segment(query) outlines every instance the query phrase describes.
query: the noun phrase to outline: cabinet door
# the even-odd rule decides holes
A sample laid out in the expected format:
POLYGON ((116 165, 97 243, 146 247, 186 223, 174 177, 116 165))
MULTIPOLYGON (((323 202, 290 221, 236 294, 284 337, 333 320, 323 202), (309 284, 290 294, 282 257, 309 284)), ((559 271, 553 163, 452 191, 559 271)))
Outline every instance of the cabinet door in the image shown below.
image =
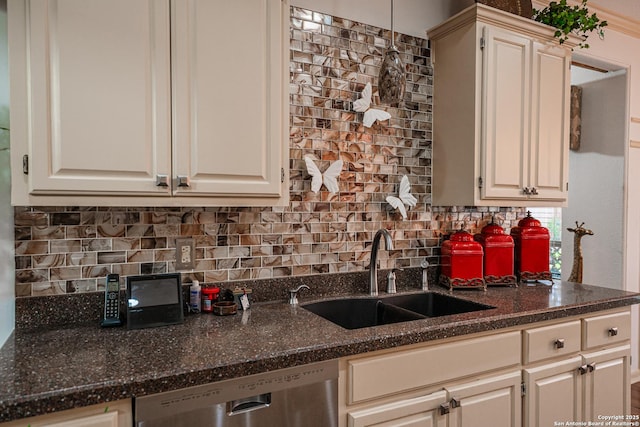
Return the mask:
POLYGON ((529 123, 531 42, 528 38, 486 25, 484 29, 483 68, 483 105, 482 110, 483 118, 482 141, 484 145, 481 171, 484 181, 481 197, 486 198, 525 198, 523 190, 528 184, 525 180, 528 174, 529 123))
POLYGON ((583 354, 584 364, 590 367, 588 373, 584 375, 585 381, 585 398, 584 421, 598 421, 598 415, 630 415, 630 376, 629 369, 630 345, 619 347, 583 354))
POLYGON ((529 178, 530 186, 536 189, 536 199, 560 200, 566 200, 568 178, 570 85, 570 66, 571 56, 569 50, 554 45, 534 43, 533 48, 532 89, 532 106, 530 174, 529 178))
POLYGON ((446 403, 446 391, 439 391, 426 396, 403 400, 366 409, 349 412, 347 415, 349 427, 438 427, 445 427, 447 418, 446 415, 442 415, 440 411, 440 406, 446 403))
POLYGON ((46 425, 46 427, 118 427, 118 413, 116 412, 103 413, 105 414, 94 415, 82 418, 46 425))
POLYGON ((23 427, 27 426, 36 427, 131 427, 133 424, 133 414, 131 408, 131 400, 123 400, 88 406, 32 417, 1 423, 2 427, 23 427))
POLYGON ((554 422, 575 421, 582 421, 582 398, 583 376, 578 371, 583 362, 580 355, 567 360, 548 364, 533 368, 528 368, 523 371, 526 394, 524 400, 524 427, 554 426, 554 422))
POLYGON ((169 0, 31 0, 24 5, 26 12, 28 70, 24 70, 29 88, 28 111, 17 125, 25 131, 19 135, 27 140, 28 152, 30 162, 28 179, 30 194, 168 194, 168 187, 156 187, 156 175, 170 174, 170 79, 169 0))
POLYGON ((175 187, 175 195, 265 196, 278 198, 281 193, 282 154, 288 142, 285 132, 288 115, 288 100, 283 94, 288 73, 284 64, 288 59, 288 26, 283 14, 289 15, 286 3, 279 0, 243 0, 222 2, 206 0, 181 0, 173 2, 172 59, 173 75, 174 151, 175 176, 181 178, 185 185, 175 187))
POLYGON ((512 373, 479 380, 452 387, 446 387, 449 394, 451 410, 449 416, 449 427, 520 427, 522 422, 521 413, 522 402, 521 397, 521 370, 512 373))

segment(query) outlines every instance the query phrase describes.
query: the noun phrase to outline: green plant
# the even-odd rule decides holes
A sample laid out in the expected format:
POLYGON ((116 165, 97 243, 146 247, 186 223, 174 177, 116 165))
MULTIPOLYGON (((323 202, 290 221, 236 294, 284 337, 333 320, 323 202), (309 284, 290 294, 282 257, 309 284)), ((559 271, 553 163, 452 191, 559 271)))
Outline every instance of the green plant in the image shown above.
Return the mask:
POLYGON ((559 2, 553 1, 546 7, 541 10, 534 9, 533 19, 540 22, 556 28, 554 35, 558 39, 560 44, 564 43, 572 33, 584 39, 577 45, 581 48, 588 48, 589 44, 585 42, 589 34, 595 30, 601 39, 604 38, 604 33, 603 28, 607 26, 607 22, 599 19, 596 15, 596 13, 590 14, 587 6, 587 0, 582 0, 579 5, 569 6, 566 0, 560 0, 559 2))

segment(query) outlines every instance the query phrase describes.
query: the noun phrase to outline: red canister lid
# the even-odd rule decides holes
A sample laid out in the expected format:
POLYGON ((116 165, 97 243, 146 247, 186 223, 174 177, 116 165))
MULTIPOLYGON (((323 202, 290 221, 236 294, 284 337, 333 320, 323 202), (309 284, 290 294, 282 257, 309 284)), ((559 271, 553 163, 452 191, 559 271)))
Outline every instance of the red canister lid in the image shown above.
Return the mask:
POLYGON ((531 216, 531 212, 527 210, 527 216, 521 220, 519 221, 518 226, 523 228, 528 227, 541 227, 541 222, 531 216))
POLYGON ((472 235, 466 231, 464 230, 460 230, 450 236, 450 240, 454 242, 461 242, 472 241, 474 240, 472 235))
POLYGON ((481 234, 486 235, 500 235, 504 234, 504 229, 499 225, 493 222, 491 222, 482 228, 481 233, 481 234))

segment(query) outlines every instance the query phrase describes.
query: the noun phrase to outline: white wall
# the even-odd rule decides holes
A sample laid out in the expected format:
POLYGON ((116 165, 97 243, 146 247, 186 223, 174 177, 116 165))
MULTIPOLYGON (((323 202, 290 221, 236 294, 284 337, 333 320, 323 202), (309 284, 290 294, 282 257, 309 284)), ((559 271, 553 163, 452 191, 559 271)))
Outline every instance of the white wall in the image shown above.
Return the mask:
MULTIPOLYGON (((15 327, 15 292, 14 234, 13 213, 10 201, 10 170, 9 147, 9 132, 0 128, 0 345, 1 347, 15 327)), ((5 129, 9 128, 9 90, 8 67, 7 36, 7 0, 0 0, 0 127, 5 129)))
MULTIPOLYGON (((578 51, 574 53, 574 57, 581 62, 603 62, 613 64, 617 64, 617 68, 628 68, 628 88, 627 99, 628 111, 623 130, 629 132, 626 138, 627 144, 627 152, 624 184, 625 204, 623 221, 624 233, 623 281, 624 289, 635 292, 640 292, 640 149, 628 145, 631 140, 640 141, 640 123, 631 121, 632 118, 640 118, 640 39, 610 29, 605 30, 605 36, 602 41, 596 36, 590 37, 588 41, 591 47, 587 50, 578 51)), ((632 381, 640 381, 640 373, 638 362, 640 358, 640 349, 638 337, 640 333, 640 310, 637 305, 632 307, 632 362, 632 381)))
POLYGON ((585 82, 572 69, 572 83, 578 83, 582 88, 582 134, 580 150, 570 152, 569 163, 569 206, 562 210, 562 278, 567 281, 573 265, 573 250, 574 234, 567 231, 566 227, 575 227, 575 221, 585 222, 585 226, 595 233, 582 237, 582 247, 584 262, 583 283, 594 284, 619 289, 623 288, 624 211, 625 141, 627 71, 588 76, 590 82, 585 82))

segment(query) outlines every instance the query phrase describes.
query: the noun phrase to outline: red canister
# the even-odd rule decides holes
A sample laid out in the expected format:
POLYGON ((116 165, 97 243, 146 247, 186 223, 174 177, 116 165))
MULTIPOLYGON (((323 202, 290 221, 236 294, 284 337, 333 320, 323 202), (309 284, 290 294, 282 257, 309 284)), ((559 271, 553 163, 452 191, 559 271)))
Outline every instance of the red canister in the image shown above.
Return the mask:
POLYGON ((202 289, 202 312, 209 313, 213 313, 213 303, 217 302, 219 295, 220 291, 220 287, 206 287, 202 289))
POLYGON ((481 229, 481 233, 474 236, 474 239, 482 245, 484 254, 483 268, 484 278, 486 285, 516 285, 517 283, 514 273, 514 241, 512 237, 504 233, 504 229, 493 221, 481 229))
POLYGON ((523 219, 519 221, 518 226, 512 228, 511 232, 515 245, 515 269, 520 281, 552 280, 549 266, 550 238, 549 230, 541 225, 540 221, 532 217, 530 212, 527 212, 527 216, 523 219))
POLYGON ((449 240, 444 241, 441 248, 441 259, 442 271, 440 279, 440 283, 451 290, 455 288, 482 288, 486 290, 485 283, 483 279, 483 250, 481 245, 473 239, 472 235, 464 230, 460 230, 452 235, 449 240))

